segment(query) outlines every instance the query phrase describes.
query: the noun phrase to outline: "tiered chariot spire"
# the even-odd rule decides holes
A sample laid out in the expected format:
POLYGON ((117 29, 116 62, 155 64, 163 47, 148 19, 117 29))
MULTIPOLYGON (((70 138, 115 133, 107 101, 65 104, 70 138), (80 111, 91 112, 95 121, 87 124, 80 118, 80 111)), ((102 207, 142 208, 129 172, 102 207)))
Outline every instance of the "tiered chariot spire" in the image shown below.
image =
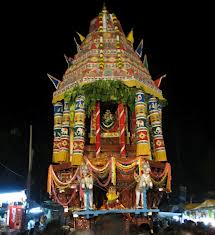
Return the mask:
MULTIPOLYGON (((129 90, 137 89, 136 103, 133 98, 133 107, 136 104, 136 110, 135 108, 137 128, 133 124, 131 132, 134 132, 137 146, 137 155, 150 155, 150 138, 148 128, 155 122, 161 122, 160 116, 155 117, 157 112, 159 115, 162 102, 164 99, 161 91, 154 83, 148 70, 144 65, 139 57, 133 48, 132 41, 133 35, 129 34, 128 40, 124 34, 120 23, 115 15, 109 13, 104 6, 102 12, 90 22, 90 32, 85 38, 79 33, 81 41, 80 49, 74 57, 72 64, 66 71, 61 82, 53 96, 53 102, 56 107, 60 102, 64 101, 66 110, 70 104, 70 114, 75 112, 71 110, 75 105, 75 98, 72 103, 70 96, 74 96, 73 90, 79 87, 83 87, 87 84, 93 86, 93 83, 97 83, 105 81, 114 83, 114 81, 122 83, 129 90), (142 141, 149 147, 144 147, 146 152, 139 151, 142 141), (142 123, 143 127, 138 126, 142 123), (149 108, 149 103, 152 104, 149 108), (135 127, 137 130, 133 131, 135 127), (152 106, 154 107, 152 112, 152 106), (149 109, 151 113, 149 114, 149 109)), ((61 150, 56 147, 60 146, 59 141, 60 129, 57 127, 55 134, 56 142, 53 162, 59 162, 71 160, 74 153, 74 144, 72 149, 70 140, 70 148, 68 151, 69 157, 64 154, 61 154, 61 150)), ((152 133, 151 138, 156 138, 154 142, 154 147, 162 146, 156 155, 154 160, 166 161, 165 151, 163 141, 162 133, 160 132, 156 137, 152 133), (159 151, 164 153, 159 155, 159 151)), ((127 101, 119 100, 124 106, 118 106, 122 113, 121 116, 123 124, 120 124, 122 133, 124 135, 124 129, 122 125, 127 125, 123 118, 125 114, 124 109, 127 101)), ((68 125, 68 133, 75 123, 70 117, 70 128, 68 125)), ((110 103, 115 101, 116 97, 110 95, 109 99, 110 103)), ((131 118, 127 111, 127 121, 131 118)), ((60 113, 56 112, 54 116, 58 117, 60 113)), ((83 129, 82 134, 83 134, 85 127, 78 127, 83 129)), ((82 116, 76 112, 75 116, 82 116)), ((80 140, 82 146, 84 146, 84 142, 80 140)), ((80 112, 85 113, 84 109, 80 112)), ((55 124, 59 126, 60 122, 55 124)), ((62 144, 66 143, 65 139, 62 144)), ((120 141, 124 141, 122 137, 120 141)), ((79 104, 76 101, 76 106, 79 104)), ((97 129, 99 127, 97 122, 97 129)), ((149 158, 152 159, 151 155, 149 158)))
MULTIPOLYGON (((170 166, 167 160, 162 131, 162 111, 165 101, 162 92, 152 79, 147 67, 143 63, 140 58, 142 54, 139 47, 135 52, 133 45, 133 30, 126 37, 120 23, 115 14, 110 14, 104 6, 102 10, 90 23, 89 34, 85 37, 78 32, 81 42, 77 52, 53 95, 54 115, 54 134, 53 163, 60 163, 59 168, 52 164, 49 169, 48 192, 52 195, 51 189, 55 191, 54 197, 57 197, 57 193, 61 187, 65 191, 66 186, 71 187, 71 179, 75 179, 79 171, 79 166, 87 165, 95 181, 102 187, 107 188, 110 184, 116 186, 120 191, 122 183, 131 184, 135 183, 134 174, 140 175, 136 184, 140 184, 142 174, 151 178, 151 182, 157 187, 166 188, 166 191, 170 191, 170 166), (65 169, 71 177, 63 182, 57 177, 56 170, 63 180, 65 169), (145 171, 144 165, 150 166, 154 169, 145 171)), ((132 207, 132 199, 125 199, 135 191, 134 189, 119 196, 125 207, 132 207)), ((77 180, 75 185, 81 181, 77 180)))

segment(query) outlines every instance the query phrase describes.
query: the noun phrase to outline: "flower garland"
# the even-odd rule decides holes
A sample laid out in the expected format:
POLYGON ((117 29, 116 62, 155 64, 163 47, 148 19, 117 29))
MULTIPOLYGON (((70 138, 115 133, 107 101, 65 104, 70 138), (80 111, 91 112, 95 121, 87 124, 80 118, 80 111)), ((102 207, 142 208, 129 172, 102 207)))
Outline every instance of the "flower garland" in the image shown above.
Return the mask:
POLYGON ((170 192, 171 192, 171 178, 172 180, 171 173, 171 166, 168 162, 167 164, 166 162, 164 170, 161 174, 157 175, 152 172, 150 173, 151 177, 151 179, 154 185, 158 186, 162 186, 163 185, 165 180, 167 179, 166 186, 167 191, 170 192))
POLYGON ((116 185, 116 159, 113 157, 111 157, 111 181, 113 185, 116 185))
POLYGON ((101 173, 105 171, 107 168, 108 170, 108 168, 110 164, 110 160, 104 165, 106 166, 100 167, 96 167, 88 160, 90 159, 85 158, 85 160, 88 166, 95 172, 101 173))
POLYGON ((99 186, 103 187, 107 187, 110 182, 111 178, 111 174, 109 170, 109 174, 106 182, 105 183, 101 183, 101 181, 99 179, 95 174, 93 175, 99 185, 99 186))
POLYGON ((57 186, 61 187, 65 186, 68 187, 72 182, 73 181, 77 178, 77 175, 79 171, 79 167, 77 168, 75 173, 71 179, 67 182, 63 182, 59 180, 54 171, 52 166, 50 166, 51 176, 51 177, 54 181, 57 186))
POLYGON ((132 159, 130 160, 126 159, 126 161, 124 161, 121 159, 117 159, 117 163, 118 162, 125 165, 125 164, 129 165, 127 164, 131 164, 135 162, 138 162, 139 158, 139 157, 134 158, 136 159, 132 159))
POLYGON ((128 175, 134 172, 136 168, 135 165, 134 167, 128 170, 124 170, 117 168, 117 172, 118 171, 123 175, 128 175))
POLYGON ((152 172, 150 173, 153 178, 160 178, 167 174, 171 171, 171 168, 169 163, 166 163, 165 166, 164 170, 163 171, 163 172, 158 175, 157 175, 152 172))
POLYGON ((61 189, 65 189, 71 186, 69 184, 64 186, 57 184, 57 183, 54 178, 52 181, 52 183, 53 181, 56 187, 57 188, 61 189))
POLYGON ((151 177, 151 179, 154 185, 159 186, 163 185, 165 180, 167 177, 167 172, 164 176, 163 174, 163 177, 158 181, 151 177))
POLYGON ((102 180, 106 178, 110 171, 110 165, 104 172, 100 173, 93 173, 95 174, 99 177, 98 178, 102 179, 102 180))
POLYGON ((68 206, 74 198, 76 193, 76 190, 74 190, 69 200, 65 203, 61 202, 57 195, 56 191, 54 190, 54 186, 52 181, 52 190, 54 197, 54 198, 60 205, 64 206, 68 206))
POLYGON ((171 182, 172 178, 171 173, 171 167, 170 163, 166 163, 168 169, 168 173, 167 184, 166 186, 167 192, 171 192, 171 182))
POLYGON ((51 174, 52 170, 51 172, 52 166, 51 164, 48 169, 47 185, 47 191, 49 194, 49 196, 51 196, 51 192, 52 190, 51 191, 52 187, 51 189, 52 179, 52 172, 51 174))
MULTIPOLYGON (((125 174, 131 174, 134 170, 138 166, 140 170, 144 160, 139 157, 136 158, 126 162, 115 158, 116 157, 111 157, 109 161, 102 167, 97 167, 92 164, 89 159, 85 158, 85 160, 90 169, 93 173, 94 178, 100 187, 107 187, 111 181, 116 186, 116 173, 117 169, 121 174, 127 175, 125 174), (100 181, 104 180, 105 182, 100 181)), ((52 191, 56 199, 60 201, 57 197, 55 190, 56 187, 60 189, 64 189, 69 187, 72 182, 77 178, 79 172, 79 168, 77 168, 75 173, 71 179, 66 183, 59 180, 54 171, 52 165, 50 165, 48 173, 48 181, 47 190, 50 195, 52 191)), ((151 179, 154 185, 160 187, 164 186, 166 179, 166 188, 167 192, 171 192, 171 167, 169 163, 166 163, 163 172, 158 175, 151 171, 150 173, 151 179)), ((71 203, 71 199, 67 204, 71 203)), ((62 204, 61 202, 58 203, 62 204)))
POLYGON ((135 168, 137 166, 137 162, 133 162, 132 164, 128 165, 124 165, 118 162, 116 162, 117 169, 118 167, 119 169, 124 171, 128 171, 135 168))

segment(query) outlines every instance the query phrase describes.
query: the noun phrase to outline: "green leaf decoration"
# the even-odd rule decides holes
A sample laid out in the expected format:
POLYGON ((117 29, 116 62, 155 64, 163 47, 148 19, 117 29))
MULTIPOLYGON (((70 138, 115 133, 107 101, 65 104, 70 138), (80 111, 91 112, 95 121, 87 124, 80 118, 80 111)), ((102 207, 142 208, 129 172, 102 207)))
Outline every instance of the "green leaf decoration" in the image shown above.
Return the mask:
MULTIPOLYGON (((91 114, 91 112, 94 108, 98 100, 103 101, 101 102, 106 102, 110 101, 114 103, 118 103, 122 102, 123 104, 127 104, 131 111, 135 111, 135 98, 136 92, 141 89, 139 88, 133 87, 129 87, 120 81, 106 80, 101 80, 90 83, 80 86, 79 85, 75 87, 71 90, 65 93, 64 98, 66 100, 71 103, 69 104, 73 106, 78 95, 85 95, 86 112, 89 117, 91 114)), ((145 92, 145 99, 148 100, 148 96, 145 92)), ((164 103, 162 103, 162 106, 164 106, 164 103)))

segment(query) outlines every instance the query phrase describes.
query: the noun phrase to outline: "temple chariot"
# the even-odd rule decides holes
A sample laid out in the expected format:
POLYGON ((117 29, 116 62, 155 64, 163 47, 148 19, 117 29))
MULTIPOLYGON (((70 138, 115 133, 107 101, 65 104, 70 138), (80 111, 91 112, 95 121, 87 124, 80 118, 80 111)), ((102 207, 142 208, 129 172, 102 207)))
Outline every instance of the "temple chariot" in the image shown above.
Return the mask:
POLYGON ((61 82, 49 75, 56 88, 53 95, 54 117, 53 157, 52 163, 49 167, 47 189, 51 199, 63 206, 74 220, 76 228, 89 228, 95 219, 104 214, 123 214, 127 223, 148 223, 159 210, 159 204, 163 196, 171 191, 171 168, 167 160, 162 131, 162 109, 166 103, 157 82, 153 81, 147 67, 146 63, 141 61, 142 51, 142 43, 135 51, 133 47, 133 34, 132 30, 126 37, 118 19, 114 14, 110 14, 104 6, 100 14, 90 22, 89 34, 85 37, 78 33, 80 40, 80 46, 76 41, 77 53, 72 59, 67 57, 68 67, 61 82))

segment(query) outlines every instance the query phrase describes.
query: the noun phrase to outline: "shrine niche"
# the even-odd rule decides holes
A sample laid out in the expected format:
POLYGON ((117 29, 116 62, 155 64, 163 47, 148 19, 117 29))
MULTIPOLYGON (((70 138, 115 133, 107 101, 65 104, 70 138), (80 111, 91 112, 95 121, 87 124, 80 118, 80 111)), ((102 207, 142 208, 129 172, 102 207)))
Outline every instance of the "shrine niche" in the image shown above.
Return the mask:
POLYGON ((159 204, 164 194, 171 192, 171 167, 168 163, 162 129, 162 109, 166 106, 166 101, 162 94, 157 82, 152 79, 145 62, 141 61, 141 42, 135 51, 133 47, 133 30, 126 37, 116 16, 104 8, 90 24, 90 33, 85 37, 79 34, 81 44, 77 47, 78 51, 65 73, 62 81, 57 84, 53 97, 54 117, 53 164, 49 166, 48 183, 48 191, 51 198, 64 206, 69 206, 72 215, 79 215, 81 219, 75 221, 78 227, 90 226, 88 219, 106 213, 114 213, 115 209, 126 215, 131 214, 135 217, 126 216, 126 221, 144 221, 148 219, 143 215, 158 212, 159 204), (141 215, 135 218, 137 214, 141 215))

